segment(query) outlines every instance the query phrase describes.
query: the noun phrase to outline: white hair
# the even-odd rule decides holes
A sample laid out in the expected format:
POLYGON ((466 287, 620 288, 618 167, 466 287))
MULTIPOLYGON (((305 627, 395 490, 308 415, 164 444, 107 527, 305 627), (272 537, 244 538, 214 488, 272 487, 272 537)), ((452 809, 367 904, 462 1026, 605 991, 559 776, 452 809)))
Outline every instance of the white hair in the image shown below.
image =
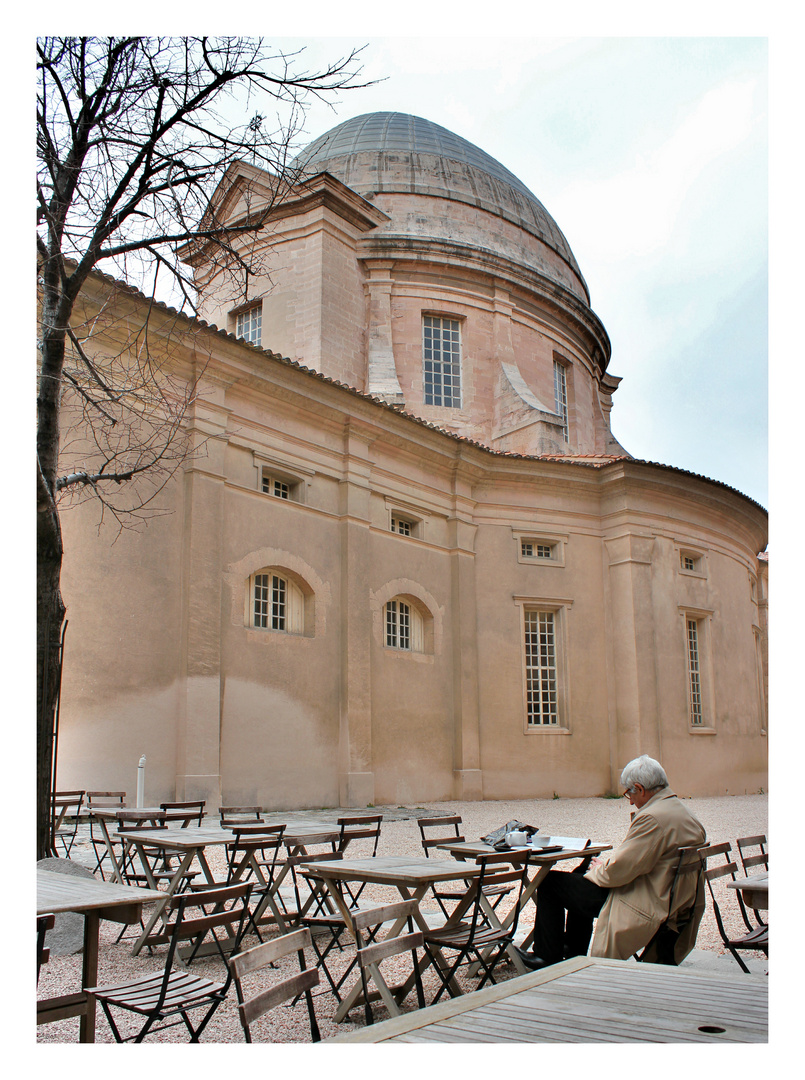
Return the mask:
POLYGON ((620 780, 622 786, 630 790, 636 782, 648 791, 654 791, 668 786, 668 778, 661 764, 654 759, 646 755, 641 755, 628 763, 623 769, 620 780))

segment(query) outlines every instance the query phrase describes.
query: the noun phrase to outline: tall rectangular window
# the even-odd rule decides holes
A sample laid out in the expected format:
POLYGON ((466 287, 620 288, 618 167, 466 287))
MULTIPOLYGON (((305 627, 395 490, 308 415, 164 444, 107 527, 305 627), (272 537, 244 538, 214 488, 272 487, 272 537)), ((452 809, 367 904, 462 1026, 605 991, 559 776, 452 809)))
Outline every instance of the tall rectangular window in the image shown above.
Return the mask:
POLYGON ((690 618, 687 621, 687 643, 688 657, 690 721, 693 726, 700 726, 704 723, 702 697, 699 631, 698 621, 690 618))
POLYGON ((554 385, 555 411, 562 419, 563 425, 562 434, 564 441, 568 442, 568 431, 567 420, 568 416, 567 403, 567 377, 565 365, 554 359, 554 385))
POLYGON ((409 605, 400 600, 391 600, 386 605, 386 646, 392 648, 411 649, 411 611, 409 605))
POLYGON ((261 345, 262 305, 256 305, 238 314, 236 321, 236 336, 256 345, 261 345))
POLYGON ((525 624, 526 698, 527 725, 555 725, 559 723, 558 711, 555 613, 551 611, 526 610, 524 614, 525 624))
POLYGON ((253 622, 255 627, 266 628, 277 630, 286 630, 286 581, 277 575, 269 574, 256 574, 254 580, 254 607, 253 622))
POLYGON ((423 316, 423 352, 424 404, 456 408, 461 408, 461 348, 459 320, 433 316, 423 316))

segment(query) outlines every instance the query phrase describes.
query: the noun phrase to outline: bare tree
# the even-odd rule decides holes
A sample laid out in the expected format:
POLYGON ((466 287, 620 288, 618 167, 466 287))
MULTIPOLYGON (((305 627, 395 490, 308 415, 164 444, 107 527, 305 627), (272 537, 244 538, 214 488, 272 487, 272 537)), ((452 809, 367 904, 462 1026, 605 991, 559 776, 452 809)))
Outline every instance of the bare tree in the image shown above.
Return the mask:
POLYGON ((65 614, 60 588, 63 549, 59 515, 65 499, 95 498, 120 521, 148 505, 185 457, 184 420, 194 395, 194 380, 172 380, 164 357, 150 349, 149 320, 133 328, 109 306, 86 300, 90 281, 100 269, 132 281, 154 296, 168 284, 171 301, 180 312, 195 312, 193 271, 183 260, 190 244, 223 269, 245 297, 249 279, 257 273, 255 247, 242 241, 261 230, 273 204, 284 197, 295 179, 290 162, 306 104, 361 85, 357 49, 319 72, 303 70, 303 54, 284 55, 256 38, 42 38, 38 43, 38 163, 39 375, 37 411, 37 857, 50 854, 50 800, 54 729, 60 677, 60 645, 65 614), (271 174, 270 200, 228 227, 218 217, 213 192, 228 168, 243 159, 271 174), (67 404, 82 417, 71 441, 61 434, 67 404), (110 325, 126 326, 116 345, 100 353, 96 341, 115 341, 110 325), (131 497, 120 499, 125 486, 140 479, 131 497))

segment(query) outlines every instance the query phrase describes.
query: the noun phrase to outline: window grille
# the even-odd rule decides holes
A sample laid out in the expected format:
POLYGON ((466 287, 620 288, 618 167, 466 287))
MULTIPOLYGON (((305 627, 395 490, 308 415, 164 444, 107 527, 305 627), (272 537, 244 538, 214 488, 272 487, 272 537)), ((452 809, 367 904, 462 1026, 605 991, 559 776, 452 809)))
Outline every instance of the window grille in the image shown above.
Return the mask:
POLYGON ((262 309, 261 305, 256 305, 243 312, 238 313, 236 321, 236 336, 257 345, 261 345, 261 335, 262 309))
POLYGON ((527 724, 532 725, 558 724, 557 672, 556 661, 555 618, 554 611, 525 611, 526 694, 527 700, 527 724))
POLYGON ((568 442, 568 431, 567 420, 568 416, 567 407, 567 378, 565 365, 557 361, 554 361, 554 378, 555 412, 561 417, 563 425, 562 434, 564 441, 568 442))
POLYGON ((460 373, 461 355, 460 324, 458 320, 433 316, 423 316, 423 327, 424 401, 426 405, 430 405, 461 408, 461 380, 460 373))
POLYGON ((522 541, 521 547, 522 557, 527 558, 552 559, 553 555, 553 546, 532 541, 522 541))
POLYGON ((401 535, 407 536, 411 536, 413 527, 411 522, 405 519, 394 516, 391 517, 391 531, 395 532, 401 535))
POLYGON ((304 597, 300 587, 277 573, 262 572, 254 575, 252 589, 252 624, 255 628, 275 630, 293 634, 302 634, 304 630, 304 597))
POLYGON ((698 621, 691 619, 687 619, 688 661, 690 705, 690 719, 692 725, 699 726, 703 724, 702 693, 700 659, 698 621))
POLYGON ((262 481, 262 492, 276 497, 286 499, 290 499, 290 485, 285 482, 264 474, 262 481))
POLYGON ((409 605, 400 600, 393 600, 386 603, 386 645, 392 648, 411 649, 411 610, 409 605))

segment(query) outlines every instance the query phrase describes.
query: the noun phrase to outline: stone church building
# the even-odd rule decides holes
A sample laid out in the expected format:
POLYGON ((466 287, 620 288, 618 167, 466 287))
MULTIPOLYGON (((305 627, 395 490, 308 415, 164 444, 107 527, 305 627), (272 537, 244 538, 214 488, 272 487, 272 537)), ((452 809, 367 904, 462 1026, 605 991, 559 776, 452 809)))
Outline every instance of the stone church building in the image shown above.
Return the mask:
MULTIPOLYGON (((610 432, 610 411, 620 379, 609 373, 610 343, 568 242, 548 212, 521 181, 477 146, 426 120, 393 112, 351 118, 312 143, 299 158, 300 177, 270 212, 267 228, 243 242, 265 252, 265 275, 250 278, 247 296, 229 293, 227 268, 209 262, 202 245, 185 252, 202 297, 201 318, 192 320, 158 304, 150 333, 172 335, 175 372, 200 380, 188 425, 200 451, 161 495, 170 512, 110 543, 91 503, 64 512, 64 593, 69 620, 61 706, 58 787, 134 790, 139 757, 146 754, 146 803, 178 797, 291 808, 606 794, 616 790, 622 765, 641 752, 661 759, 680 795, 744 794, 767 786, 766 693, 766 511, 723 483, 666 465, 634 459, 610 432)), ((272 177, 244 162, 221 179, 213 211, 228 223, 246 220, 273 201, 272 177)), ((143 321, 150 301, 135 290, 98 275, 85 303, 115 303, 131 322, 143 321)))

